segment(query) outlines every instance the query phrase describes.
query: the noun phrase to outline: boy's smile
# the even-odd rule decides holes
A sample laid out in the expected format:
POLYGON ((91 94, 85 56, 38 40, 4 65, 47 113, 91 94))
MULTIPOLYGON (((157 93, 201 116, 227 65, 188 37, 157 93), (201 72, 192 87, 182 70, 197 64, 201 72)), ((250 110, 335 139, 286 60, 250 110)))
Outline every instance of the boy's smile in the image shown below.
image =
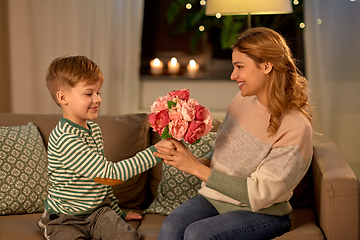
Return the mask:
POLYGON ((98 110, 101 103, 100 91, 101 85, 100 83, 90 85, 85 82, 81 82, 72 87, 70 87, 62 91, 64 95, 63 96, 62 101, 63 117, 68 119, 77 124, 86 128, 87 128, 87 120, 95 120, 98 115, 98 110))

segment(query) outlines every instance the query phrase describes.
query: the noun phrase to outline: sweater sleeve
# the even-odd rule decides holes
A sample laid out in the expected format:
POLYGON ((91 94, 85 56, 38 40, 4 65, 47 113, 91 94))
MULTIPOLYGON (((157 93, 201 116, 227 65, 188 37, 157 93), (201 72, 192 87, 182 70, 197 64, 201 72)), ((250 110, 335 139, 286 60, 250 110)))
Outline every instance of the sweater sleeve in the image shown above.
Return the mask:
POLYGON ((289 146, 287 147, 276 148, 272 150, 264 162, 264 163, 259 166, 258 170, 251 174, 247 181, 248 192, 251 205, 254 211, 267 207, 275 203, 287 201, 291 198, 292 192, 305 174, 311 162, 311 157, 305 160, 301 153, 298 146, 289 146))
POLYGON ((133 157, 114 163, 106 160, 106 158, 89 148, 81 138, 72 134, 64 134, 59 140, 59 146, 63 146, 55 149, 60 152, 53 154, 60 157, 58 160, 68 168, 77 173, 91 179, 98 177, 103 178, 116 179, 124 181, 136 175, 149 169, 162 160, 152 155, 152 153, 156 151, 156 147, 152 146, 138 153, 133 157))
POLYGON ((310 164, 311 159, 305 160, 300 152, 298 146, 286 147, 272 150, 256 171, 246 178, 242 178, 228 175, 219 171, 213 170, 206 184, 206 186, 249 206, 254 212, 270 206, 273 204, 289 200, 292 194, 292 191, 300 181, 305 174, 310 164))
POLYGON ((250 205, 247 189, 247 179, 229 175, 226 174, 216 170, 212 170, 211 174, 206 183, 206 187, 208 187, 215 190, 240 202, 245 204, 250 205))

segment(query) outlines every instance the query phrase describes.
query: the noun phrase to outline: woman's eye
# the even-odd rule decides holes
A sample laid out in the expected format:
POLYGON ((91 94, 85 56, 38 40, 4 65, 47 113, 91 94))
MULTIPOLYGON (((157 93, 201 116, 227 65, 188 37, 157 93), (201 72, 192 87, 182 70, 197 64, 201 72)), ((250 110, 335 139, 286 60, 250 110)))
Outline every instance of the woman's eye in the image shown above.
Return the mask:
POLYGON ((235 63, 234 68, 235 69, 236 68, 237 69, 241 69, 243 67, 239 65, 237 65, 235 63))

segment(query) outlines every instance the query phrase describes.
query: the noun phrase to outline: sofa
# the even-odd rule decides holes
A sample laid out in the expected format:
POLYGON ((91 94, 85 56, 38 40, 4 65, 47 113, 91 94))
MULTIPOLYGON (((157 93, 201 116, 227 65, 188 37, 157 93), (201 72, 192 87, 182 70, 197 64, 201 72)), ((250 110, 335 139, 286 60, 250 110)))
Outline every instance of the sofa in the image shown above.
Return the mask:
MULTIPOLYGON (((44 240, 37 226, 37 222, 41 215, 41 198, 44 194, 41 189, 47 186, 43 179, 38 182, 39 178, 46 177, 46 165, 46 148, 49 134, 60 119, 61 115, 47 115, 0 113, 0 143, 4 140, 0 154, 0 165, 4 169, 0 169, 0 209, 3 213, 0 217, 0 240, 44 240), (35 147, 35 152, 41 156, 33 157, 27 156, 31 164, 23 169, 16 164, 26 164, 24 156, 17 155, 5 145, 12 142, 3 138, 8 131, 17 131, 35 125, 41 139, 36 142, 44 147, 35 147), (12 173, 20 175, 23 170, 29 173, 33 172, 34 180, 30 178, 22 183, 18 183, 13 177, 9 177, 12 173), (34 190, 35 192, 26 197, 26 192, 34 190), (3 153, 13 157, 7 159, 3 153), (15 198, 7 196, 11 192, 15 198), (33 206, 28 202, 34 200, 33 206), (24 201, 19 205, 16 201, 24 201), (17 126, 26 126, 21 129, 17 126), (23 194, 20 189, 25 189, 23 194), (12 163, 15 167, 11 168, 12 163), (33 125, 29 125, 30 121, 33 125)), ((291 202, 294 209, 291 213, 292 227, 290 231, 276 239, 283 240, 290 240, 325 239, 332 240, 339 239, 354 240, 360 238, 359 229, 360 222, 359 205, 359 181, 334 142, 330 141, 314 142, 314 154, 312 163, 308 172, 295 190, 291 202)), ((100 115, 96 121, 102 129, 105 150, 106 159, 116 162, 129 157, 151 145, 159 141, 159 136, 150 129, 145 112, 125 115, 100 115)), ((151 206, 158 193, 159 184, 162 180, 164 163, 160 163, 151 169, 130 179, 122 184, 113 187, 115 195, 119 198, 119 205, 124 211, 131 210, 143 214, 143 211, 151 206)), ((167 215, 149 212, 144 214, 142 221, 129 221, 129 224, 139 232, 142 240, 152 240, 157 239, 158 230, 167 215)), ((27 137, 20 133, 18 144, 12 145, 19 148, 34 149, 34 138, 31 134, 28 141, 20 140, 27 137)), ((219 120, 214 120, 214 133, 220 124, 219 120)), ((30 133, 35 134, 35 130, 31 128, 30 133)), ((11 135, 13 140, 17 141, 15 136, 11 135)))

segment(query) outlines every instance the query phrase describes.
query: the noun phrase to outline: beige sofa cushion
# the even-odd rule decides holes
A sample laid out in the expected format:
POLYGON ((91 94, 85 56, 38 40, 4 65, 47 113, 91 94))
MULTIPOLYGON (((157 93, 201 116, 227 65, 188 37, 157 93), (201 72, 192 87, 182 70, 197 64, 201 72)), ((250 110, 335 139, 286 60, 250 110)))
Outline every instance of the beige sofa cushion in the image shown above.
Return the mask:
MULTIPOLYGON (((129 115, 111 116, 99 116, 96 121, 102 130, 104 145, 105 156, 109 161, 116 162, 126 159, 147 148, 150 144, 150 134, 147 114, 127 114, 129 115)), ((148 205, 147 194, 149 194, 148 179, 148 170, 146 172, 139 174, 119 185, 113 187, 114 193, 119 200, 119 204, 121 208, 146 208, 148 205)))

